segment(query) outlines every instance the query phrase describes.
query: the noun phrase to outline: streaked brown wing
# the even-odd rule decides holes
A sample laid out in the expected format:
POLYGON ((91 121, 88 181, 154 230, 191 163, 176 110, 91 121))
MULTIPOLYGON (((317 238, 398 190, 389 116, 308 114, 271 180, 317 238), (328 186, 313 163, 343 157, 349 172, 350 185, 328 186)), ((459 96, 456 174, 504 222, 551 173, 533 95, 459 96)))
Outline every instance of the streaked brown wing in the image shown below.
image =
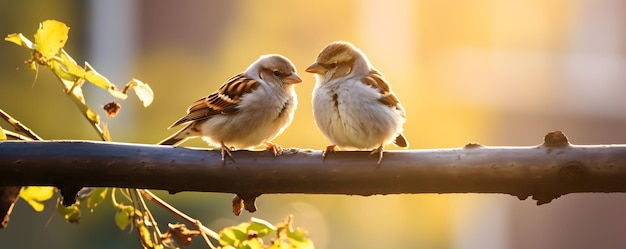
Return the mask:
POLYGON ((221 114, 230 114, 238 111, 237 106, 242 96, 253 91, 259 87, 259 83, 255 80, 247 78, 243 73, 234 76, 227 81, 215 92, 194 102, 188 109, 187 114, 169 127, 171 128, 181 124, 193 121, 201 120, 209 118, 214 115, 221 114))
POLYGON ((381 93, 381 97, 379 98, 379 102, 383 104, 388 106, 393 107, 405 113, 405 112, 399 100, 395 94, 391 90, 390 84, 387 81, 382 74, 375 69, 372 69, 369 74, 362 79, 362 82, 375 88, 381 93))
MULTIPOLYGON (((362 81, 366 84, 378 89, 382 96, 378 99, 380 103, 395 108, 400 111, 402 116, 406 118, 406 113, 404 109, 396 95, 391 91, 391 86, 387 81, 382 74, 375 69, 372 69, 368 75, 364 77, 362 81)), ((408 148, 409 144, 407 140, 402 133, 399 133, 393 142, 396 146, 403 148, 408 148)))

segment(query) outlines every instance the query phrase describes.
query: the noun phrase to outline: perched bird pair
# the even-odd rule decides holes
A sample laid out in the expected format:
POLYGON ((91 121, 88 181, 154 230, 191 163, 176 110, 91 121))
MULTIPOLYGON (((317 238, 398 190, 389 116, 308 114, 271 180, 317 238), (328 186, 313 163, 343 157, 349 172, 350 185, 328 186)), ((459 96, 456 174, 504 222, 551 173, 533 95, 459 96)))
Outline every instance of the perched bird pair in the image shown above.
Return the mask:
MULTIPOLYGON (((403 148, 408 148, 408 142, 402 134, 402 128, 406 117, 404 109, 383 75, 372 66, 363 52, 348 42, 333 42, 322 50, 314 63, 305 70, 316 75, 316 83, 313 93, 313 109, 316 126, 331 143, 322 154, 324 158, 337 147, 352 149, 373 149, 372 154, 378 155, 377 166, 382 161, 384 145, 391 143, 403 148)), ((245 72, 235 75, 227 81, 215 92, 195 102, 190 106, 186 115, 174 123, 171 127, 186 124, 184 128, 158 144, 165 145, 177 145, 192 137, 201 137, 209 143, 221 145, 222 159, 224 165, 226 155, 234 161, 229 145, 236 148, 247 148, 264 144, 278 156, 282 150, 279 146, 270 141, 276 137, 291 123, 297 104, 297 99, 293 84, 302 82, 292 62, 283 56, 275 54, 262 56, 250 65, 245 72)))

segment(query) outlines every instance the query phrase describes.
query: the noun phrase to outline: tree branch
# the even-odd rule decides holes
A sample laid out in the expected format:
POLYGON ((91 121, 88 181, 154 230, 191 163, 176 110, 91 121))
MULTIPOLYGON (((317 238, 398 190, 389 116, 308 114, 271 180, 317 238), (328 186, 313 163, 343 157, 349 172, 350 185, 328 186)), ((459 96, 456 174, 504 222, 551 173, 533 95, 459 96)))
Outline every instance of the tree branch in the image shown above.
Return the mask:
POLYGON ((83 141, 0 141, 0 186, 50 185, 59 187, 69 198, 77 188, 85 186, 139 188, 168 190, 171 194, 184 191, 221 192, 239 194, 244 200, 263 194, 284 193, 368 195, 380 194, 423 193, 505 193, 524 199, 531 196, 540 204, 547 203, 563 194, 587 192, 626 192, 626 145, 575 146, 568 143, 566 137, 558 131, 547 135, 544 143, 538 146, 518 147, 485 147, 471 143, 462 148, 386 152, 380 168, 376 169, 376 159, 368 156, 369 152, 339 152, 331 154, 323 162, 320 151, 290 149, 283 151, 283 155, 275 158, 271 152, 257 151, 232 151, 236 162, 228 161, 225 167, 221 165, 220 152, 179 147, 83 141))

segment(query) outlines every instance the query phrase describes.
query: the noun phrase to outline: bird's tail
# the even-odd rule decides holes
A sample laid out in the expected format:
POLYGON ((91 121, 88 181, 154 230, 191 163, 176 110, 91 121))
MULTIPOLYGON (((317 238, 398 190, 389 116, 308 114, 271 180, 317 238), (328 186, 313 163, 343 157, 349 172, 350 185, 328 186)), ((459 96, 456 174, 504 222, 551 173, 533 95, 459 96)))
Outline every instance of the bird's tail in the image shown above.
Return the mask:
POLYGON ((194 123, 191 123, 179 131, 159 142, 158 145, 169 145, 176 146, 180 144, 186 140, 191 136, 191 130, 190 132, 191 125, 194 123))
POLYGON ((393 143, 397 146, 401 148, 408 148, 409 146, 409 144, 405 137, 404 138, 403 134, 399 134, 396 138, 393 143))
POLYGON ((158 145, 169 145, 176 146, 185 141, 186 139, 187 138, 182 138, 175 136, 178 134, 175 134, 159 142, 158 145))

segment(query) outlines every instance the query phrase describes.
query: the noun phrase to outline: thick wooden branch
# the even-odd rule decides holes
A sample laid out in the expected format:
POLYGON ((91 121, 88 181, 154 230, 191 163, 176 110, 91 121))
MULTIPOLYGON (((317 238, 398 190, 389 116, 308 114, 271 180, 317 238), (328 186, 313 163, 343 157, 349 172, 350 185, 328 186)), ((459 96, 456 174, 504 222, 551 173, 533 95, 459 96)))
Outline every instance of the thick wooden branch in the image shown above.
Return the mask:
POLYGON ((569 144, 562 132, 547 134, 544 145, 524 147, 485 147, 473 144, 460 148, 385 152, 381 166, 376 169, 376 158, 368 156, 369 152, 337 152, 322 160, 320 151, 297 149, 284 150, 283 154, 275 159, 271 152, 257 151, 233 151, 236 162, 228 160, 225 166, 221 165, 219 151, 194 149, 179 147, 82 141, 0 141, 0 186, 52 185, 58 187, 69 196, 83 186, 100 186, 156 189, 167 190, 171 193, 193 191, 235 193, 245 199, 263 194, 284 193, 367 195, 384 194, 449 193, 501 193, 513 195, 523 199, 532 196, 540 205, 565 194, 587 192, 626 192, 626 145, 577 146, 569 144))

